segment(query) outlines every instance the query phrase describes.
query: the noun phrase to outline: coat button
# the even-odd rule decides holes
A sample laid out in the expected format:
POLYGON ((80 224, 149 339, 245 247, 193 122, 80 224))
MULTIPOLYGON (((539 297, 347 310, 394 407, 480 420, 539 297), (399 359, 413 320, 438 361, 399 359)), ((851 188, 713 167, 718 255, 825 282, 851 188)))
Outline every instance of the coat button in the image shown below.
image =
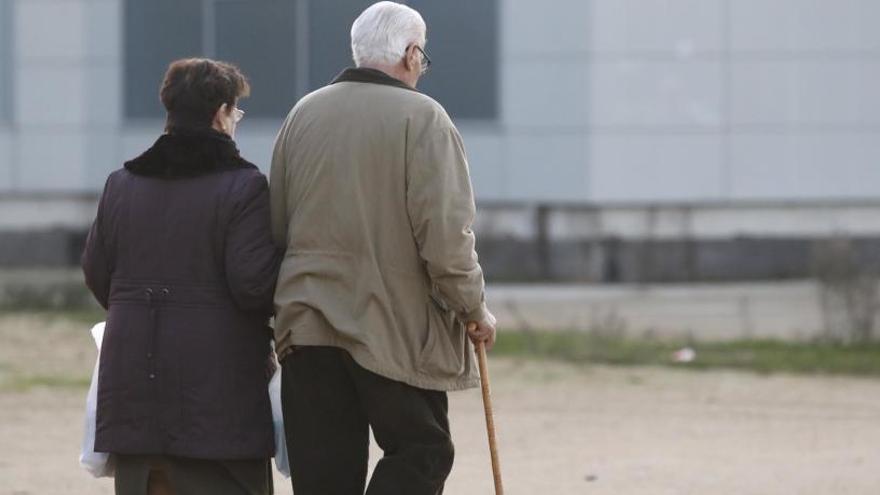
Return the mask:
POLYGON ((152 380, 153 379, 155 379, 155 375, 156 374, 153 373, 149 374, 149 378, 152 380))
POLYGON ((170 290, 167 288, 163 288, 162 291, 163 296, 164 296, 168 297, 166 296, 170 295, 170 290))

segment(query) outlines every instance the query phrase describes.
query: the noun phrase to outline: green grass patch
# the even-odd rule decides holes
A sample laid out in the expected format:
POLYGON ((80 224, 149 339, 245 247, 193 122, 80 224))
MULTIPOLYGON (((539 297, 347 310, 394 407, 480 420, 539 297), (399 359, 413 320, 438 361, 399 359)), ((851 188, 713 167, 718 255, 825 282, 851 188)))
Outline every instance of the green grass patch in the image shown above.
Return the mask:
POLYGON ((567 362, 639 366, 669 366, 688 369, 737 369, 765 373, 785 372, 790 373, 880 376, 880 343, 849 345, 829 343, 794 343, 771 340, 745 340, 697 343, 680 341, 617 338, 582 332, 500 332, 493 354, 506 356, 562 360, 567 362), (687 363, 674 362, 673 352, 684 347, 691 347, 696 353, 695 359, 687 363))
POLYGON ((81 280, 69 281, 58 281, 54 283, 33 283, 25 278, 16 283, 9 283, 0 285, 0 310, 7 311, 63 311, 68 310, 77 311, 83 308, 89 308, 97 306, 92 296, 81 280))
POLYGON ((35 388, 70 389, 74 389, 83 390, 89 388, 91 377, 45 375, 12 375, 0 380, 0 391, 25 392, 35 388))
POLYGON ((62 320, 70 322, 77 325, 84 325, 90 328, 93 324, 106 320, 106 313, 103 309, 96 307, 83 307, 85 308, 68 309, 64 310, 54 309, 8 309, 0 309, 0 317, 7 316, 11 317, 20 316, 30 316, 42 318, 48 320, 62 320))
POLYGON ((106 312, 100 308, 83 308, 79 309, 62 311, 45 311, 38 314, 54 319, 64 319, 79 324, 83 324, 90 328, 97 323, 106 320, 106 312))

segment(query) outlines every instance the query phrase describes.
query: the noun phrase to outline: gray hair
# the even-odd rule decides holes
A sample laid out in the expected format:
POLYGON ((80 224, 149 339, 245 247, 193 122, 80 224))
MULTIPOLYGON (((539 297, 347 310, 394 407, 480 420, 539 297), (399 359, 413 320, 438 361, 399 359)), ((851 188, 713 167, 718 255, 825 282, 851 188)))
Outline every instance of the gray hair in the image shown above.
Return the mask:
POLYGON ((389 1, 380 1, 365 9, 354 22, 351 29, 351 48, 354 61, 357 67, 372 64, 395 64, 403 58, 407 47, 413 43, 424 45, 426 38, 426 25, 422 17, 416 10, 401 4, 389 1))

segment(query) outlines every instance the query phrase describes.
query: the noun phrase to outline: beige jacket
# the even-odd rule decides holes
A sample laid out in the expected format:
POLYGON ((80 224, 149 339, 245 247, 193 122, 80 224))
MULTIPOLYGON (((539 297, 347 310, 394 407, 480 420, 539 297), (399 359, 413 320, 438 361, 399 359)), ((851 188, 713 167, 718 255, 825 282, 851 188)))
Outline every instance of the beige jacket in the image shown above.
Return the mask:
POLYGON ((473 349, 461 322, 485 318, 483 274, 474 249, 473 223, 475 208, 467 161, 461 138, 446 112, 437 102, 379 71, 368 69, 347 69, 333 83, 306 96, 297 103, 282 126, 275 145, 270 180, 273 231, 277 242, 287 248, 275 295, 277 348, 282 359, 296 346, 324 345, 345 348, 362 367, 386 377, 425 389, 454 390, 478 385, 473 349))

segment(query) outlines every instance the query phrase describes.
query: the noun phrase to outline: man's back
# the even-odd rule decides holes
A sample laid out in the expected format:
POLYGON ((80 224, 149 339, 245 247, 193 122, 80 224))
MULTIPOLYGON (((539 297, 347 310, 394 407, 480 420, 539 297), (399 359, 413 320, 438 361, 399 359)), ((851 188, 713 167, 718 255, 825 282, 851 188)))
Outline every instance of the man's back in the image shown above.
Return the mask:
MULTIPOLYGON (((286 202, 291 214, 285 226, 291 234, 287 247, 293 251, 325 251, 375 257, 377 262, 393 264, 402 262, 400 250, 408 251, 413 259, 417 253, 406 214, 406 140, 400 138, 407 135, 407 110, 417 112, 433 106, 431 100, 418 93, 384 85, 345 82, 330 85, 307 96, 297 107, 282 132, 282 154, 286 159, 286 202)), ((412 271, 421 272, 421 264, 400 267, 412 271)))
POLYGON ((451 389, 473 386, 476 378, 470 346, 454 314, 477 309, 481 304, 483 277, 473 250, 473 236, 470 230, 474 209, 465 156, 459 135, 443 109, 434 101, 379 72, 372 82, 342 80, 304 97, 287 118, 276 143, 272 174, 273 231, 287 250, 276 293, 276 331, 282 358, 288 345, 331 345, 346 348, 361 366, 386 377, 424 388, 451 389), (443 273, 452 273, 450 290, 436 289, 432 269, 435 265, 443 273))

